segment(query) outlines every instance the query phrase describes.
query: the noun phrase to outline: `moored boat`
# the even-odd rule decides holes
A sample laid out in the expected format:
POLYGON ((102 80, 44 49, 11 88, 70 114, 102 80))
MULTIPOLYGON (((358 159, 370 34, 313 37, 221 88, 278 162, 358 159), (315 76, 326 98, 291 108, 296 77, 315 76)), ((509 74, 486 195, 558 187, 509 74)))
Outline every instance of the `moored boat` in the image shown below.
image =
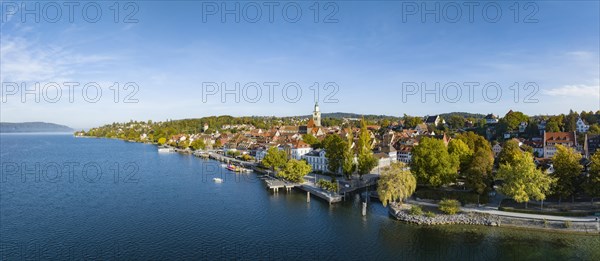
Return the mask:
POLYGON ((173 149, 169 147, 159 147, 158 150, 159 153, 165 153, 174 152, 174 149, 173 149))

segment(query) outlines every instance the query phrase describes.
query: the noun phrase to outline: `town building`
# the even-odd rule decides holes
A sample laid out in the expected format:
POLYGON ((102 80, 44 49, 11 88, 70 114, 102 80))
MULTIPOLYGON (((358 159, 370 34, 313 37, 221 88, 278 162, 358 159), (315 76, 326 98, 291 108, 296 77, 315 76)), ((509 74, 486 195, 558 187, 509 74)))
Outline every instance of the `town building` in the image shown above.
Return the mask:
POLYGON ((313 150, 306 154, 302 156, 302 159, 305 159, 309 165, 311 165, 313 171, 327 172, 328 170, 328 161, 325 155, 325 153, 326 153, 324 149, 316 149, 318 150, 313 150))
POLYGON ((582 133, 583 133, 588 131, 590 126, 584 122, 582 118, 580 117, 579 117, 576 123, 576 128, 577 132, 582 133))
POLYGON ((493 154, 494 152, 494 157, 497 157, 500 153, 502 150, 502 146, 498 143, 496 144, 492 147, 493 154))
POLYGON ((406 164, 410 164, 412 157, 412 152, 413 146, 411 145, 400 145, 400 147, 398 151, 397 152, 397 161, 402 162, 406 164))
POLYGON ((445 124, 446 123, 444 119, 442 119, 439 115, 436 115, 432 116, 427 116, 425 120, 425 124, 430 125, 437 126, 441 124, 445 124))
POLYGON ((556 152, 556 145, 561 145, 575 149, 579 148, 578 147, 576 137, 576 132, 544 132, 543 137, 543 143, 544 149, 543 158, 552 158, 556 152))
POLYGON ((299 140, 285 145, 284 149, 289 158, 290 159, 301 160, 303 156, 311 151, 312 151, 312 149, 309 144, 308 144, 303 141, 299 140))
POLYGON ((499 122, 497 121, 499 121, 497 116, 493 114, 487 114, 485 118, 486 124, 495 124, 499 122))

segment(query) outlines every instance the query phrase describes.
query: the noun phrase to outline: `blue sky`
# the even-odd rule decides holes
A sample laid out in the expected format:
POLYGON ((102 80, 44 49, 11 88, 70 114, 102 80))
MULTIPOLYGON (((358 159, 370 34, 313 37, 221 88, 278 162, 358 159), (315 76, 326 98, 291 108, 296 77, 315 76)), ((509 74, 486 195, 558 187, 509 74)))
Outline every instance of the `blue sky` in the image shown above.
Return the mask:
MULTIPOLYGON (((0 37, 0 75, 3 87, 0 115, 3 122, 44 121, 65 124, 77 128, 87 128, 116 121, 180 119, 213 115, 271 115, 282 116, 310 114, 315 98, 310 86, 319 83, 321 109, 325 112, 348 112, 395 115, 424 115, 455 111, 504 114, 510 109, 519 110, 531 115, 565 113, 570 110, 600 110, 600 18, 598 1, 540 1, 526 7, 526 2, 519 2, 519 15, 514 14, 515 2, 482 2, 474 7, 473 22, 469 21, 468 6, 460 5, 462 14, 452 23, 455 7, 445 2, 417 2, 418 11, 410 12, 415 2, 385 1, 354 1, 334 2, 325 9, 327 2, 319 2, 318 23, 314 22, 314 1, 288 3, 288 16, 284 17, 282 8, 287 2, 278 2, 270 23, 265 2, 227 2, 225 8, 233 9, 236 3, 240 5, 240 22, 235 22, 233 15, 226 15, 223 23, 220 2, 161 1, 135 2, 138 9, 128 23, 123 22, 134 8, 125 9, 125 2, 120 3, 116 23, 113 1, 99 2, 102 14, 96 23, 86 22, 96 14, 82 17, 82 5, 74 8, 73 22, 69 21, 67 7, 61 6, 62 15, 57 23, 51 23, 54 7, 44 2, 25 2, 30 10, 40 3, 39 24, 31 14, 23 19, 22 9, 11 9, 16 2, 0 1, 2 18, 0 37), (220 95, 207 95, 203 100, 203 83, 224 83, 229 89, 255 82, 260 85, 262 96, 255 99, 255 88, 249 88, 245 99, 236 102, 232 94, 223 102, 220 95), (30 94, 22 101, 22 89, 13 95, 10 84, 19 83, 33 89, 38 82, 42 87, 57 82, 63 90, 58 102, 51 102, 56 88, 44 87, 38 103, 30 94), (102 96, 95 104, 82 99, 82 85, 96 82, 102 89, 102 96), (282 92, 283 86, 294 82, 303 92, 296 102, 284 99, 282 92), (410 93, 407 84, 415 82, 441 95, 438 103, 432 93, 423 100, 420 91, 410 93), (422 20, 422 8, 434 9, 436 3, 440 4, 440 21, 436 23, 434 15, 428 15, 422 20), (139 88, 128 104, 122 101, 134 88, 123 90, 123 84, 134 82, 139 88), (324 90, 325 83, 335 83, 339 88, 331 100, 324 99, 333 89, 324 90), (77 82, 71 103, 64 82, 77 82), (268 82, 278 82, 270 103, 268 82), (493 19, 496 3, 503 14, 495 22, 487 21, 493 19), (120 85, 118 103, 111 87, 115 81, 120 85), (256 6, 260 6, 262 16, 252 23, 256 6), (295 23, 286 21, 295 17, 295 6, 302 12, 295 23), (478 82, 471 93, 465 83, 478 82), (216 14, 208 14, 214 2, 218 8, 216 14), (494 99, 496 87, 502 89, 502 95, 494 99), (337 11, 330 18, 331 24, 323 22, 332 11, 337 11), (488 3, 488 17, 481 14, 488 3), (460 88, 442 88, 456 83, 460 88), (455 90, 461 90, 462 96, 457 98, 455 90), (515 89, 521 90, 515 101, 515 89), (488 96, 483 98, 486 84, 488 96)), ((289 96, 296 96, 293 87, 289 96)))

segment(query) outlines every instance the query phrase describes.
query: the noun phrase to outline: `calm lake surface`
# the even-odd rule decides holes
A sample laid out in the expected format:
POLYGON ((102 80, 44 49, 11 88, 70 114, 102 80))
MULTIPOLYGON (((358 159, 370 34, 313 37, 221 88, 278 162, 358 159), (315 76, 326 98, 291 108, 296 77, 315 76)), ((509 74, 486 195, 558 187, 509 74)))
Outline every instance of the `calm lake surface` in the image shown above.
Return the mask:
POLYGON ((41 259, 72 260, 91 259, 114 260, 187 260, 194 259, 227 260, 235 259, 288 260, 330 259, 341 260, 547 260, 600 260, 600 237, 502 228, 458 226, 422 227, 401 223, 390 218, 386 209, 379 203, 369 204, 367 217, 361 215, 359 195, 340 204, 330 205, 313 197, 309 204, 303 192, 271 194, 254 174, 233 174, 221 168, 220 163, 202 160, 188 155, 158 153, 156 146, 105 139, 75 138, 70 135, 40 134, 2 134, 0 138, 0 160, 2 164, 2 179, 0 185, 0 222, 1 260, 41 259), (224 178, 224 183, 213 183, 214 176, 224 178))

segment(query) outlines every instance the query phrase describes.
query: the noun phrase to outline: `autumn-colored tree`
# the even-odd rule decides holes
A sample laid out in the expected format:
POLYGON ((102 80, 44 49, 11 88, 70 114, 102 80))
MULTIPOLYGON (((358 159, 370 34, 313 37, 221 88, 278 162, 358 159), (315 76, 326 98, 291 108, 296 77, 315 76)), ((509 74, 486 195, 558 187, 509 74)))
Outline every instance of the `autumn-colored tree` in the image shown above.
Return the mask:
POLYGON ((586 192, 592 199, 592 204, 595 197, 600 197, 600 150, 597 150, 593 155, 590 160, 591 160, 588 179, 584 187, 586 192))
POLYGON ((582 174, 583 167, 580 163, 582 156, 572 148, 560 145, 556 145, 557 150, 552 159, 554 170, 552 175, 556 178, 556 182, 553 187, 553 192, 559 196, 559 204, 563 197, 572 196, 575 191, 576 178, 582 174))
POLYGON ((388 203, 399 201, 400 203, 411 196, 416 189, 416 179, 406 167, 405 163, 393 163, 390 167, 386 168, 382 173, 378 182, 377 191, 382 204, 386 207, 388 203))
POLYGON ((411 170, 416 177, 419 183, 430 185, 434 187, 438 187, 455 181, 457 177, 457 172, 459 164, 458 160, 450 155, 443 141, 434 138, 424 137, 417 146, 414 147, 412 153, 411 170))
POLYGON ((503 185, 501 186, 500 191, 517 202, 522 203, 526 203, 526 208, 528 202, 533 199, 536 200, 544 200, 546 197, 554 180, 540 170, 536 168, 531 154, 527 153, 520 153, 511 161, 500 165, 497 174, 497 178, 503 180, 503 185))

